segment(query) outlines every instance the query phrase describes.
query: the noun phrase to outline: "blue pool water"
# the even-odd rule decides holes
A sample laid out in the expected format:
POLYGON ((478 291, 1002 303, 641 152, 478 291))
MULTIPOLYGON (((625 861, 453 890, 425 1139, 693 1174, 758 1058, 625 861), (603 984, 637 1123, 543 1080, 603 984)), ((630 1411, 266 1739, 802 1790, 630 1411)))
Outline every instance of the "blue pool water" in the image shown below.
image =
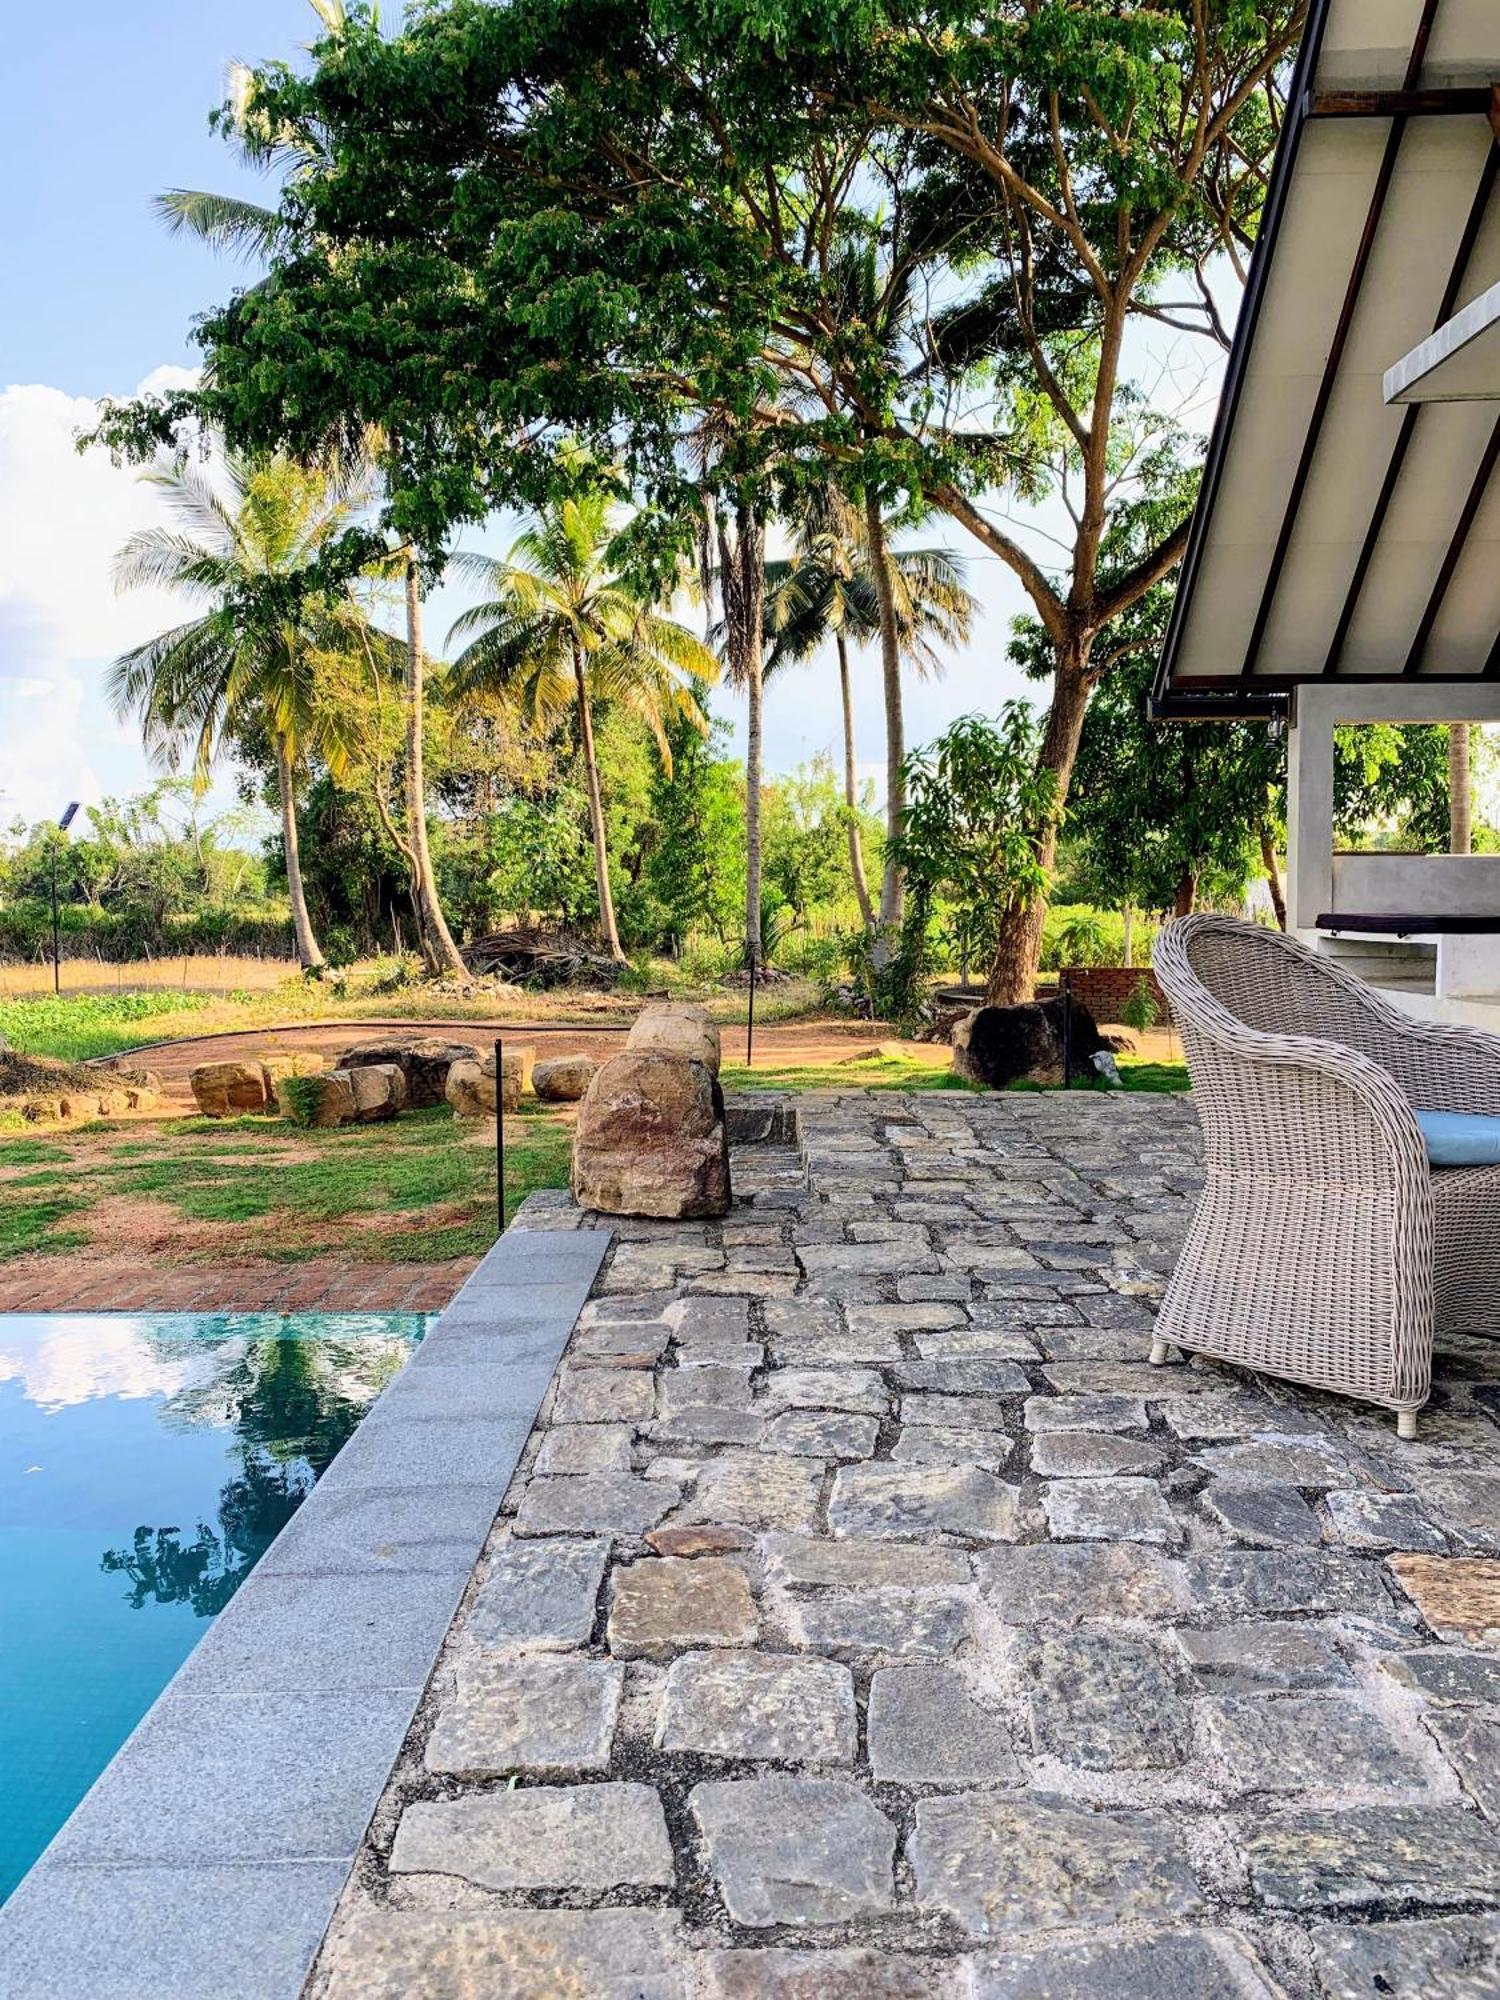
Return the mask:
POLYGON ((0 1900, 7 1896, 340 1448, 380 1389, 401 1366, 426 1326, 421 1315, 299 1314, 290 1315, 0 1316, 0 1900))

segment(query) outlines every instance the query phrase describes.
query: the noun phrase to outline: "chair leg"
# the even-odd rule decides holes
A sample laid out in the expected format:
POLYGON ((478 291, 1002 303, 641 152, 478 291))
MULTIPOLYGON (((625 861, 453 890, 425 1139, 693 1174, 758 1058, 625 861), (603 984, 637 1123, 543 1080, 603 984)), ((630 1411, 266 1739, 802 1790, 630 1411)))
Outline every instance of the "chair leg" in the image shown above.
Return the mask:
POLYGON ((1150 1350, 1149 1359, 1151 1365, 1160 1366, 1166 1363, 1170 1350, 1168 1341, 1160 1339, 1154 1339, 1150 1350))
POLYGON ((1404 1441, 1414 1440, 1417 1434, 1417 1410, 1411 1409, 1397 1411, 1397 1428, 1398 1438, 1404 1441))

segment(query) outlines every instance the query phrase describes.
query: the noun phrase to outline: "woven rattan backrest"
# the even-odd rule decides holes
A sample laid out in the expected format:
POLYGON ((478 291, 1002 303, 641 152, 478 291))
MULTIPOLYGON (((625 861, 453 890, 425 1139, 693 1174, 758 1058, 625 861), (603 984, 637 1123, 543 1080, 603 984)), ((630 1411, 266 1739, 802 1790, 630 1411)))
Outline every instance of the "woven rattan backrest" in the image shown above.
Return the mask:
POLYGON ((1311 1037, 1350 1046, 1384 1065, 1390 1051, 1390 1028, 1380 1004, 1357 980, 1319 955, 1283 935, 1258 926, 1221 919, 1192 923, 1185 941, 1186 962, 1206 993, 1236 1019, 1257 1032, 1311 1037))

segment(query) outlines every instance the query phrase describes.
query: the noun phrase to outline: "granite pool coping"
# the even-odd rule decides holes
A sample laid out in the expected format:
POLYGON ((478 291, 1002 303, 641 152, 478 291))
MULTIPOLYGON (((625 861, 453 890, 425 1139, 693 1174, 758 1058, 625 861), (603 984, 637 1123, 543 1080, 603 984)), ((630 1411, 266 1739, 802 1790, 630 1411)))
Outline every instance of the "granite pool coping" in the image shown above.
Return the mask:
POLYGON ((478 1265, 316 1487, 0 1911, 0 1995, 15 2000, 297 2000, 562 1353, 612 1240, 608 1228, 512 1228, 478 1265))

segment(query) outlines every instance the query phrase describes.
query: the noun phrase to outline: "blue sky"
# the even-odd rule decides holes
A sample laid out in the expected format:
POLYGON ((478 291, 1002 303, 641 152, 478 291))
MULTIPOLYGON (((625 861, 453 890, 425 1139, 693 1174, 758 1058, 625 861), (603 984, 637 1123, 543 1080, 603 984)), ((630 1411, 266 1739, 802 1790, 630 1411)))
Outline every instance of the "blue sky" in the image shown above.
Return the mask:
MULTIPOLYGON (((317 27, 307 0, 162 0, 127 9, 114 0, 78 0, 70 7, 19 9, 8 25, 7 109, 0 126, 0 171, 10 192, 0 242, 9 295, 0 311, 0 823, 53 814, 56 800, 139 790, 151 776, 132 730, 113 718, 100 689, 109 660, 182 614, 167 598, 114 598, 109 561, 125 534, 157 517, 154 498, 98 452, 79 459, 71 444, 96 399, 175 379, 197 359, 189 336, 194 315, 227 295, 242 273, 193 241, 170 237, 151 212, 152 197, 173 184, 268 196, 270 184, 244 169, 207 123, 223 94, 226 61, 293 55, 317 27)), ((1025 601, 1006 568, 941 519, 923 535, 962 552, 984 610, 971 648, 937 681, 910 685, 907 738, 921 743, 965 710, 991 711, 1022 686, 1005 658, 1009 622, 1025 601)), ((767 769, 782 770, 839 747, 838 692, 826 662, 788 674, 767 702, 767 769)), ((856 711, 862 769, 875 779, 883 772, 883 724, 875 660, 856 662, 856 711)), ((462 600, 444 589, 430 608, 429 643, 438 649, 462 600)), ((516 524, 502 522, 467 538, 502 550, 516 524)), ((732 697, 717 703, 739 730, 732 697)))

